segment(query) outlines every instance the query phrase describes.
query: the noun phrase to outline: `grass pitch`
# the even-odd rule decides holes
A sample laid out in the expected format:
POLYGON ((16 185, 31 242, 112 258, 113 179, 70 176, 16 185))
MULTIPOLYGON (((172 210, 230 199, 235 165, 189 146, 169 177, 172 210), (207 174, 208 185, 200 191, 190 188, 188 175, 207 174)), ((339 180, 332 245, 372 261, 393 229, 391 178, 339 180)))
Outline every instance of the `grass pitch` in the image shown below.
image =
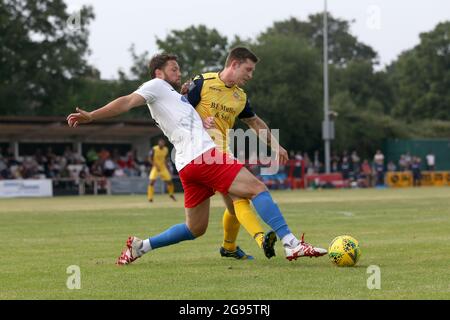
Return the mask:
POLYGON ((305 257, 291 263, 285 259, 281 244, 277 242, 277 256, 268 260, 242 227, 237 243, 257 259, 250 261, 239 261, 220 257, 218 250, 222 240, 222 218, 223 208, 220 198, 213 197, 209 229, 202 238, 153 251, 129 266, 119 267, 114 265, 128 235, 136 235, 142 238, 157 234, 172 225, 184 221, 182 194, 176 204, 165 196, 156 196, 154 204, 147 203, 145 196, 103 196, 63 197, 40 199, 0 199, 0 240, 3 246, 0 268, 0 299, 257 299, 450 299, 450 187, 368 190, 292 191, 273 193, 293 233, 305 232, 306 241, 325 248, 336 235, 349 234, 359 240, 363 255, 356 267, 340 268, 333 266, 327 257, 310 259, 305 257), (69 290, 65 284, 69 276, 66 272, 70 265, 79 265, 81 273, 81 289, 69 290), (371 273, 366 273, 370 265, 379 266, 381 273, 381 288, 371 290, 366 286, 371 273))

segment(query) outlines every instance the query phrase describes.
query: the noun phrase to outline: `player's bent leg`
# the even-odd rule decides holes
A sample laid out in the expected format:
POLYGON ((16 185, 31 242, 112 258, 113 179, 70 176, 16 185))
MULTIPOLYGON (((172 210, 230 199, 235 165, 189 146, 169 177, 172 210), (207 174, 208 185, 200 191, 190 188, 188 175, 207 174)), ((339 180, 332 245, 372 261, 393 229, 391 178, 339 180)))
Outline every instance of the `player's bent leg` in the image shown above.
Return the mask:
POLYGON ((278 206, 276 205, 264 184, 255 177, 246 169, 242 168, 234 180, 229 189, 230 196, 233 198, 250 198, 256 210, 260 216, 276 233, 281 240, 285 249, 286 257, 291 260, 301 256, 318 256, 326 254, 326 250, 321 248, 316 248, 316 251, 306 250, 302 245, 303 241, 298 240, 292 233, 289 228, 278 206))
POLYGON ((189 229, 196 238, 202 235, 206 232, 208 226, 210 207, 210 199, 208 198, 195 207, 193 208, 186 208, 185 211, 186 220, 186 224, 189 229))
POLYGON ((234 196, 238 198, 245 199, 252 199, 257 195, 262 192, 267 191, 267 189, 263 182, 259 180, 249 171, 244 167, 242 167, 239 172, 236 176, 228 189, 230 196, 234 196))
POLYGON ((148 251, 178 243, 182 241, 192 240, 204 234, 208 226, 209 210, 209 198, 193 208, 185 208, 186 222, 184 223, 178 224, 171 227, 165 231, 153 237, 143 240, 133 236, 128 238, 126 243, 126 247, 122 252, 115 264, 122 265, 130 264, 148 251))
POLYGON ((270 194, 264 184, 259 180, 245 168, 242 168, 232 183, 228 191, 230 195, 233 199, 238 200, 241 198, 245 198, 252 199, 252 202, 257 212, 263 220, 266 223, 274 230, 281 239, 291 233, 283 216, 277 205, 274 202, 270 194))

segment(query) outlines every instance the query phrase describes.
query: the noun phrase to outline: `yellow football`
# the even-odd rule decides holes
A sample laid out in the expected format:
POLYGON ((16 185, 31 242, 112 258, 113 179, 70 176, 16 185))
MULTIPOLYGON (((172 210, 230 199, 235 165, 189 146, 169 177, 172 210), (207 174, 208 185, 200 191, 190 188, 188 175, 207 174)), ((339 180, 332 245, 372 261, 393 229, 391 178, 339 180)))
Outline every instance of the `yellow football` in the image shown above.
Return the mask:
POLYGON ((344 266, 354 266, 358 261, 361 254, 361 250, 358 241, 354 238, 348 235, 342 235, 337 237, 332 240, 329 246, 328 253, 329 257, 333 264, 341 267, 344 266))

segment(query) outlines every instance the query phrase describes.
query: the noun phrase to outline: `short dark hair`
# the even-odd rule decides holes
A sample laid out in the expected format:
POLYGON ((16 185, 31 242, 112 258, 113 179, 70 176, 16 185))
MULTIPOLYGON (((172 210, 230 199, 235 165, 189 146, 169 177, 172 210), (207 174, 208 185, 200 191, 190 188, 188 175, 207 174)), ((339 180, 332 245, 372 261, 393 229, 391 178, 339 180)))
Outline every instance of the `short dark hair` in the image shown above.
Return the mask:
POLYGON ((161 54, 157 54, 153 56, 149 63, 149 68, 151 79, 155 78, 155 71, 158 69, 163 69, 167 62, 172 60, 177 61, 178 57, 176 55, 167 53, 163 53, 161 54))
POLYGON ((248 58, 249 59, 255 63, 259 62, 259 58, 251 51, 248 48, 244 47, 234 47, 229 53, 227 57, 225 65, 228 66, 233 62, 231 61, 237 60, 241 63, 245 62, 248 58))

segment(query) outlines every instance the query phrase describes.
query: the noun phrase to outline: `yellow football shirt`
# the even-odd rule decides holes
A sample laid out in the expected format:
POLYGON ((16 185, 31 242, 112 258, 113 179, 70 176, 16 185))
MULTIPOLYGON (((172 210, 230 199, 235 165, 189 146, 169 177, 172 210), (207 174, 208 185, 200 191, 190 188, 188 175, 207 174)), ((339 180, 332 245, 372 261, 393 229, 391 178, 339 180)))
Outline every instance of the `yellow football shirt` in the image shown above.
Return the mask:
POLYGON ((251 118, 255 115, 250 106, 246 93, 239 87, 235 85, 231 87, 227 87, 224 82, 220 79, 219 75, 216 71, 215 73, 206 73, 196 76, 193 81, 193 85, 189 88, 188 97, 189 102, 195 107, 202 119, 213 116, 216 128, 207 130, 210 135, 220 150, 224 152, 229 152, 229 145, 228 130, 233 128, 236 118, 251 118))
POLYGON ((158 145, 153 147, 153 165, 154 165, 162 169, 164 167, 165 169, 166 165, 166 159, 169 152, 167 147, 165 146, 161 149, 158 145))

